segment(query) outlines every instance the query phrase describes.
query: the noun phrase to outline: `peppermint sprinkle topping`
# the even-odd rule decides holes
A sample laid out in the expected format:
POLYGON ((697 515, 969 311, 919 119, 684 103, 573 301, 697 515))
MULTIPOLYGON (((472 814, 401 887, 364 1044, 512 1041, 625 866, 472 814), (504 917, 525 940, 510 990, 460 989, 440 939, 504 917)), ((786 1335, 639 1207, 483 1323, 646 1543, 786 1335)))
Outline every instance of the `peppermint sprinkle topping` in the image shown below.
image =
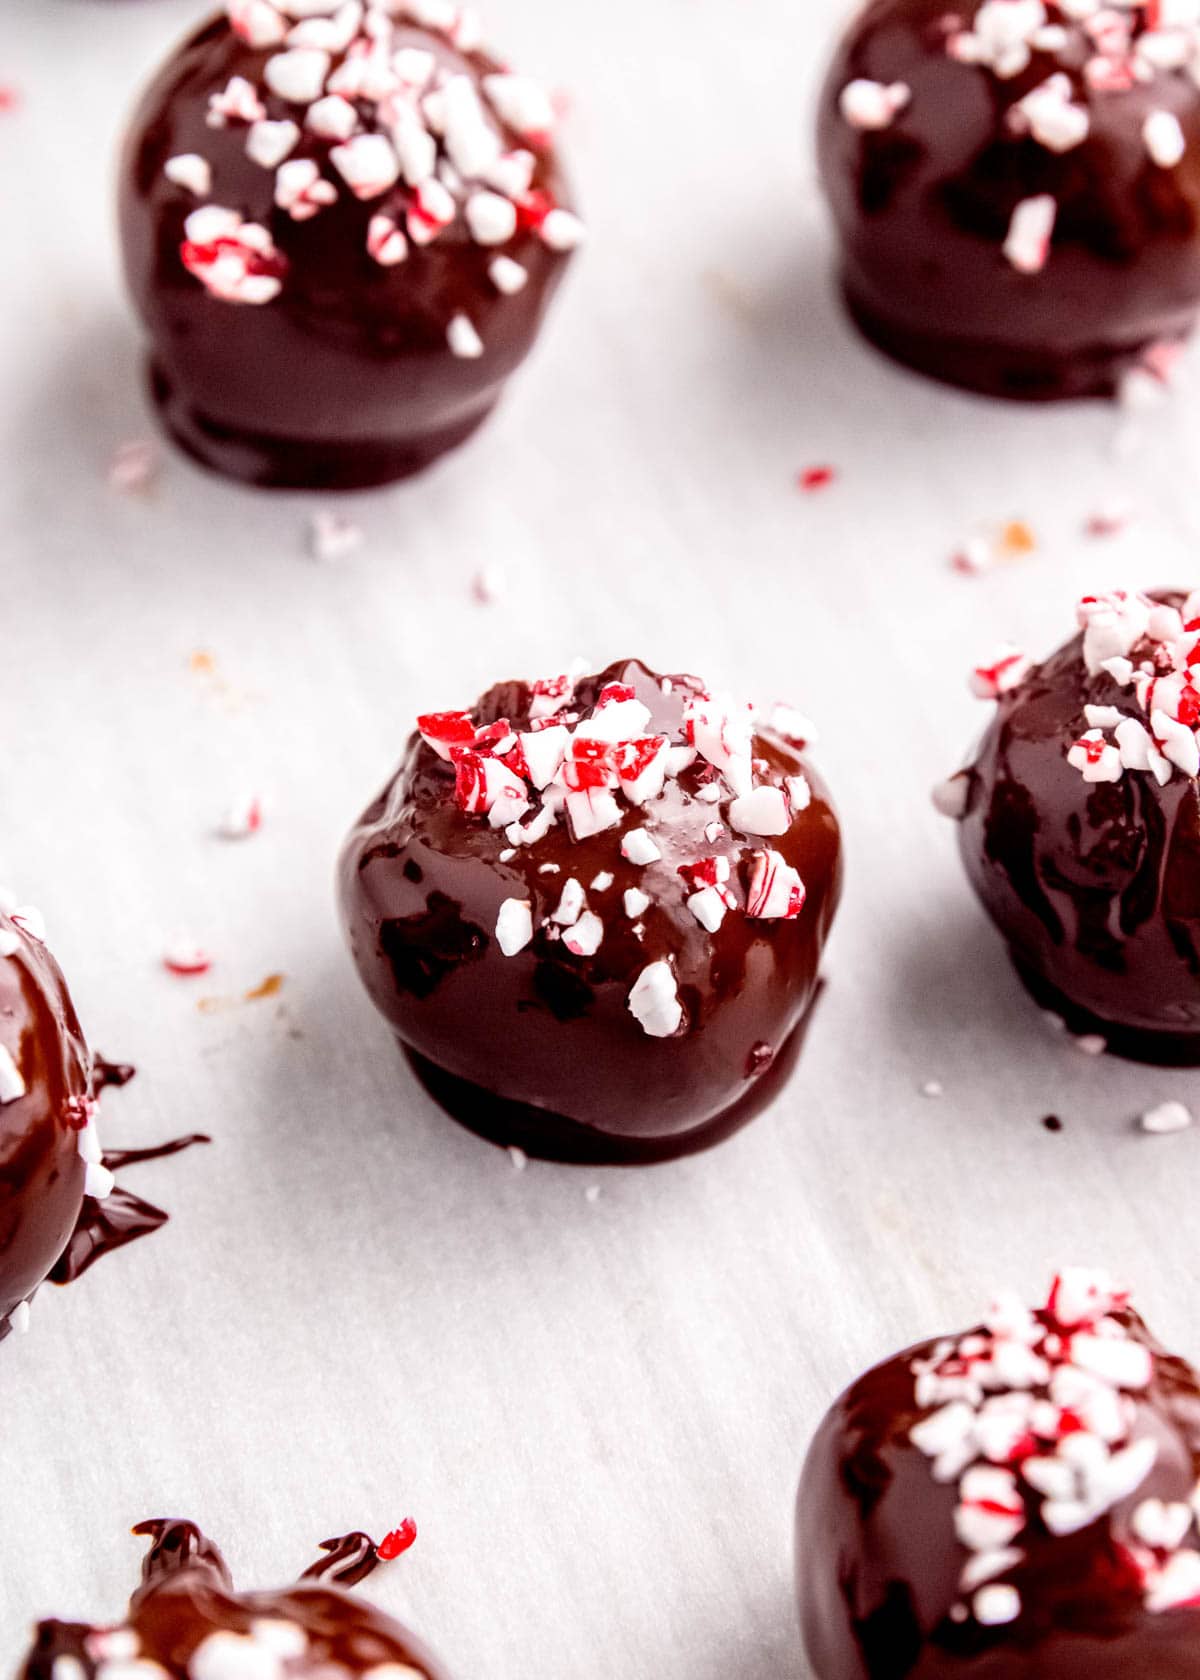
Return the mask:
MULTIPOLYGON (((997 1298, 979 1331, 940 1343, 912 1364, 915 1404, 924 1414, 910 1430, 909 1440, 927 1458, 935 1481, 956 1484, 955 1535, 966 1554, 958 1583, 967 1600, 953 1614, 991 1628, 1018 1620, 1023 1608, 1017 1588, 999 1579, 1024 1562, 1021 1537, 1035 1517, 1055 1537, 1074 1535, 1116 1512, 1147 1481, 1159 1457, 1156 1437, 1138 1433, 1138 1401, 1154 1380, 1155 1355, 1124 1315, 1128 1297, 1103 1274, 1072 1269, 1056 1277, 1045 1307, 1031 1312, 1012 1294, 997 1298)), ((1149 1498, 1135 1507, 1123 1551, 1141 1578, 1147 1609, 1155 1611, 1200 1599, 1200 1551, 1182 1548, 1193 1531, 1194 1510, 1149 1498)))
MULTIPOLYGON (((555 104, 535 82, 510 72, 479 75, 430 46, 399 44, 405 31, 424 28, 459 53, 473 54, 483 43, 475 12, 450 0, 224 0, 229 28, 251 48, 265 53, 257 76, 235 76, 209 93, 207 123, 214 129, 245 129, 245 155, 275 176, 274 204, 297 222, 308 221, 346 195, 371 206, 364 239, 369 257, 383 270, 400 267, 414 247, 430 246, 457 222, 491 257, 481 303, 516 294, 527 284, 532 269, 524 258, 532 238, 552 254, 573 252, 584 240, 584 226, 539 180, 539 154, 550 146, 556 124, 555 104), (303 135, 309 140, 302 157, 293 156, 303 135)), ((272 303, 287 282, 287 265, 264 228, 215 203, 205 203, 202 212, 214 212, 203 234, 190 226, 180 254, 185 268, 222 302, 262 305, 272 303)), ((205 202, 213 192, 241 195, 236 182, 222 183, 211 159, 191 153, 170 158, 163 167, 170 182, 205 202)), ((461 312, 443 323, 448 348, 457 357, 477 360, 485 351, 476 323, 461 312)))
POLYGON ((1003 248, 1005 257, 1019 273, 1030 275, 1040 273, 1046 265, 1057 216, 1057 202, 1051 195, 1038 195, 1022 201, 1015 207, 1003 248))
MULTIPOLYGON (((676 695, 668 729, 654 732, 654 710, 635 685, 600 680, 586 703, 572 674, 526 685, 523 722, 502 718, 480 726, 468 711, 422 713, 416 721, 422 744, 452 771, 453 798, 460 811, 504 832, 498 863, 511 862, 523 848, 536 848, 554 829, 565 829, 568 843, 584 846, 613 831, 612 841, 592 848, 574 875, 558 858, 526 866, 535 888, 529 897, 511 896, 500 907, 495 936, 503 954, 514 956, 536 940, 562 957, 592 958, 613 933, 643 937, 642 917, 656 902, 666 908, 681 952, 696 950, 695 936, 682 911, 714 939, 731 914, 764 921, 791 921, 802 915, 806 885, 781 852, 745 842, 787 836, 814 805, 813 787, 798 767, 765 756, 754 709, 688 684, 664 679, 661 694, 676 695), (603 897, 616 887, 620 904, 603 897)), ((630 1010, 651 1036, 672 1036, 685 1018, 674 970, 666 960, 647 966, 628 997, 630 1010)), ((779 723, 808 738, 813 728, 804 716, 784 710, 772 716, 775 754, 783 752, 779 723)))

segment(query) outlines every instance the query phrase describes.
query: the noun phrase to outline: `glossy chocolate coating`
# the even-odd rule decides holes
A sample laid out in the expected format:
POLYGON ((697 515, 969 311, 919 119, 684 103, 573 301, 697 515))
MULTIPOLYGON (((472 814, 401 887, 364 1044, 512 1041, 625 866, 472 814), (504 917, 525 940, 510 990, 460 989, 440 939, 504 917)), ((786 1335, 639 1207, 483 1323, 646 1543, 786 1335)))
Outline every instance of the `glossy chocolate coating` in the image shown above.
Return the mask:
MULTIPOLYGON (((623 1162, 667 1158, 714 1142, 753 1115, 755 1089, 786 1051, 814 996, 821 953, 841 890, 839 826, 822 783, 807 769, 813 800, 772 843, 807 885, 807 902, 796 921, 762 921, 731 911, 713 936, 686 909, 677 868, 702 856, 729 857, 736 874, 747 841, 728 832, 713 844, 704 832, 717 810, 693 798, 701 770, 686 771, 646 808, 623 809, 620 826, 577 842, 562 822, 537 844, 510 851, 505 835, 456 807, 453 770, 415 736, 400 771, 351 832, 340 863, 341 906, 352 952, 368 991, 404 1043, 428 1064, 426 1081, 459 1119, 498 1141, 557 1159, 623 1162), (514 957, 504 957, 495 940, 498 911, 506 898, 530 899, 537 927, 552 913, 569 876, 586 885, 607 872, 614 884, 588 899, 606 925, 603 943, 592 957, 578 957, 539 936, 514 957), (684 1029, 671 1038, 649 1038, 627 1007, 631 986, 647 963, 671 960, 685 1011, 684 1029), (647 826, 663 854, 660 862, 637 868, 620 855, 623 833, 647 826), (640 939, 620 906, 629 888, 642 888, 651 898, 640 939)), ((587 709, 610 682, 628 685, 651 711, 650 732, 678 735, 685 699, 703 690, 693 677, 673 677, 671 693, 638 661, 624 661, 578 683, 573 709, 587 709)), ((478 724, 507 717, 518 730, 527 727, 532 691, 517 681, 493 688, 471 713, 478 724)), ((803 768, 798 750, 770 731, 757 735, 753 751, 775 771, 794 776, 803 768)))
POLYGON ((1142 1581, 1126 1549, 1134 1543, 1129 1517, 1145 1499, 1190 1503, 1200 1472, 1200 1387, 1190 1365, 1162 1351, 1135 1313, 1126 1310, 1119 1319, 1156 1357, 1152 1384, 1137 1396, 1131 1443, 1152 1437, 1159 1450, 1154 1468, 1132 1496, 1075 1534, 1053 1536, 1036 1514, 1015 1542, 1026 1556, 1003 1575, 1020 1593, 1023 1608, 1017 1621, 992 1628, 950 1614, 962 1602, 958 1576, 970 1554, 955 1538, 956 1485, 933 1478, 930 1461, 909 1439, 913 1427, 926 1413, 916 1403, 913 1362, 933 1357, 934 1341, 913 1348, 860 1377, 827 1414, 810 1448, 801 1482, 797 1514, 797 1568, 803 1635, 816 1680, 1137 1680, 1195 1680, 1200 1673, 1200 1625, 1195 1608, 1148 1611, 1142 1581))
MULTIPOLYGON (((1089 677, 1082 655, 1082 636, 1074 637, 1000 700, 969 773, 967 807, 959 831, 961 853, 972 885, 1007 942, 1018 971, 1040 1003, 1062 1015, 1074 1032, 1101 1032, 1115 1052, 1168 1065, 1200 1062, 1200 794, 1196 781, 1177 772, 1163 787, 1149 774, 1125 774, 1119 782, 1089 784, 1066 762, 1067 749, 1087 728, 1083 707, 1090 704, 1129 709, 1129 696, 1104 671, 1089 677)), ((1181 592, 1158 592, 1155 598, 1180 606, 1181 592)))
MULTIPOLYGON (((103 1640, 133 1634, 139 1662, 158 1664, 164 1675, 186 1680, 195 1672, 245 1674, 248 1655, 238 1667, 239 1647, 220 1655, 220 1641, 202 1650, 213 1635, 255 1638, 266 1664, 271 1631, 284 1628, 289 1639, 286 1673, 294 1680, 365 1674, 385 1664, 401 1665, 413 1680, 446 1680, 445 1672, 410 1633, 391 1618, 352 1597, 336 1583, 360 1581, 376 1562, 373 1545, 363 1534, 326 1544, 333 1552, 296 1585, 279 1592, 246 1594, 236 1592, 222 1555, 193 1524, 181 1521, 157 1521, 140 1525, 134 1532, 150 1536, 153 1543, 126 1619, 120 1628, 51 1621, 39 1623, 23 1680, 54 1680, 55 1659, 69 1656, 81 1662, 87 1680, 104 1673, 103 1640)), ((402 1680, 393 1670, 390 1680, 402 1680)))
POLYGON ((969 25, 979 6, 956 8, 940 0, 872 0, 839 46, 822 98, 819 126, 820 172, 840 236, 842 285, 850 311, 864 333, 891 356, 935 378, 993 395, 1037 400, 1113 393, 1121 375, 1154 344, 1179 342, 1191 332, 1200 300, 1200 93, 1187 73, 1163 73, 1121 92, 1089 92, 1080 73, 1086 54, 1075 29, 1072 49, 1058 56, 1036 51, 1027 70, 1008 80, 948 56, 946 18, 957 12, 969 25), (1062 154, 1006 129, 1007 112, 1035 87, 1065 69, 1092 122, 1087 140, 1062 154), (1014 208, 1045 193, 1058 202, 1057 226, 1049 261, 1039 274, 1018 273, 1002 252, 1014 208), (858 77, 912 88, 912 102, 882 131, 858 131, 839 112, 839 96, 858 77), (1188 144, 1182 162, 1168 170, 1152 162, 1141 133, 1147 117, 1158 110, 1177 116, 1188 144))
MULTIPOLYGON (((382 483, 416 472, 468 437, 493 410, 506 380, 528 354, 568 259, 525 228, 501 249, 528 270, 528 283, 516 295, 502 295, 487 272, 498 251, 472 242, 461 215, 437 239, 394 267, 382 267, 367 252, 367 230, 373 216, 386 211, 402 221, 408 194, 402 185, 364 203, 352 195, 328 162, 330 143, 306 134, 290 157, 317 159, 340 196, 309 221, 296 221, 274 204, 275 171, 247 158, 245 124, 213 129, 206 122, 209 97, 237 75, 259 86, 269 119, 304 122, 304 110, 261 88, 263 66, 279 48, 254 50, 236 36, 222 15, 201 28, 174 54, 148 88, 133 118, 121 170, 120 223, 127 280, 150 339, 153 392, 166 426, 177 442, 208 467, 258 485, 337 489, 382 483), (185 220, 201 201, 164 177, 168 159, 192 152, 210 160, 214 184, 207 198, 269 229, 287 267, 281 295, 266 305, 233 303, 211 296, 180 260, 185 220), (470 319, 485 344, 479 359, 457 358, 447 346, 447 324, 460 312, 470 319)), ((432 52, 443 67, 478 79, 500 67, 482 52, 459 53, 440 34, 398 27, 395 45, 432 52)), ((540 151, 533 186, 563 203, 566 194, 554 154, 540 151)))
POLYGON ((6 1328, 14 1308, 28 1300, 51 1271, 68 1242, 84 1205, 85 1164, 79 1153, 79 1133, 91 1087, 91 1061, 63 976, 46 946, 0 912, 0 939, 18 942, 14 954, 0 957, 0 1043, 10 1054, 27 1088, 24 1095, 0 1105, 0 1333, 6 1328))

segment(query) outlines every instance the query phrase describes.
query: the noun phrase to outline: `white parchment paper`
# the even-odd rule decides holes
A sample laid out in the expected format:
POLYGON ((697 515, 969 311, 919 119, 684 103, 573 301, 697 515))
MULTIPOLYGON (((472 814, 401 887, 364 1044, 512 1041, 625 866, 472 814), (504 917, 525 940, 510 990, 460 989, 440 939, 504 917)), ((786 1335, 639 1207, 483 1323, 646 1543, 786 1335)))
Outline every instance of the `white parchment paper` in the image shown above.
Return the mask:
POLYGON ((0 603, 0 854, 8 877, 42 907, 93 1044, 141 1070, 103 1113, 114 1146, 208 1129, 214 1147, 128 1175, 131 1186, 173 1210, 167 1230, 37 1301, 31 1335, 0 1348, 0 1672, 12 1672, 36 1615, 119 1616, 141 1559, 127 1526, 146 1515, 192 1515, 225 1547, 246 1586, 289 1580, 327 1534, 417 1517, 419 1544, 369 1589, 434 1643, 461 1680, 800 1680, 789 1557, 792 1493, 806 1441, 824 1408, 859 1368, 920 1336, 963 1326, 999 1283, 1035 1291, 1059 1261, 1103 1262, 1130 1280, 1160 1333, 1197 1355, 1193 1237, 1199 1135, 1141 1138, 1132 1117, 1166 1096, 1197 1100, 1197 1077, 1088 1059, 1047 1031, 972 901, 928 787, 957 765, 984 718, 963 673, 1007 636, 1040 654, 1067 634, 1077 593, 1113 583, 1197 582, 1199 408, 1188 395, 1142 423, 1141 449, 1113 453, 1118 420, 1101 406, 1036 412, 956 396, 898 372, 857 343, 838 311, 809 141, 811 99, 841 9, 836 0, 613 0, 605 6, 494 0, 492 30, 520 65, 572 90, 568 144, 592 236, 540 348, 497 419, 469 448, 414 484, 337 503, 367 537, 341 564, 317 564, 304 549, 314 499, 254 494, 209 478, 172 454, 150 495, 119 496, 105 479, 116 446, 148 434, 136 334, 120 291, 110 209, 115 141, 135 87, 203 8, 189 0, 4 0, 0 76, 23 100, 0 118, 0 603), (393 766, 416 710, 466 704, 495 678, 554 669, 577 651, 600 663, 631 652, 762 698, 790 697, 816 715, 847 832, 849 887, 806 1057, 784 1101, 716 1154, 654 1170, 594 1172, 511 1163, 443 1118, 412 1080, 342 952, 330 885, 338 839, 393 766), (1028 520, 1038 552, 978 579, 955 576, 947 558, 980 524, 1028 520), (268 798, 267 828, 241 847, 212 838, 223 808, 246 787, 268 798), (216 954, 211 976, 185 984, 162 973, 160 951, 184 927, 216 954), (1125 534, 1085 537, 1085 519, 1119 491, 1139 513, 1125 534), (798 469, 829 461, 840 476, 818 496, 794 488, 798 469), (501 598, 480 606, 470 584, 485 565, 504 573, 501 598), (276 1000, 232 1003, 273 972, 287 976, 276 1000))

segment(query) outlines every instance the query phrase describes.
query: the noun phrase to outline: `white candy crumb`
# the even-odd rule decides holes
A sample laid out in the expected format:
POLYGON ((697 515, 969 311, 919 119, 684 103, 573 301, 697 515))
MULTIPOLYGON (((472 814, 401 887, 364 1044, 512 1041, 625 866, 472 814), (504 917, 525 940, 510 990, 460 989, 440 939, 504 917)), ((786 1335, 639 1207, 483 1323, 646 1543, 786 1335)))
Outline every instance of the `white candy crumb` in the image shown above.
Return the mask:
POLYGON ((1191 1112, 1183 1103, 1176 1100, 1168 1100, 1143 1113, 1138 1122, 1141 1132, 1154 1135, 1168 1135, 1183 1131, 1191 1127, 1194 1118, 1191 1112))

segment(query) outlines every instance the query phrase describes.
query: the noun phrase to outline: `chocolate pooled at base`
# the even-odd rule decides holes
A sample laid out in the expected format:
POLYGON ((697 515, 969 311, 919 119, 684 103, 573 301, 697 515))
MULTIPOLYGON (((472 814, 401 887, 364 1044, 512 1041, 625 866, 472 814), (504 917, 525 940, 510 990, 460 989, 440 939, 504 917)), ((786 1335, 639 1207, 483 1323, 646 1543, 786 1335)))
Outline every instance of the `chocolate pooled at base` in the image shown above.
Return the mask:
POLYGON ((819 124, 820 172, 839 232, 843 291, 854 321, 880 349, 926 374, 988 395, 1038 400, 1114 394, 1126 372, 1142 366, 1163 377, 1200 308, 1200 10, 1031 0, 976 0, 956 8, 938 0, 877 0, 863 7, 837 51, 822 97, 819 124))
POLYGON ((1150 595, 1119 592, 1085 597, 1077 606, 1080 633, 1039 666, 1011 648, 974 674, 975 691, 996 703, 996 712, 970 767, 950 784, 948 811, 960 818, 959 847, 973 887, 1007 942, 1019 973, 1039 1003, 1058 1014, 1079 1034, 1100 1034, 1117 1053, 1161 1064, 1200 1064, 1200 689, 1200 592, 1162 591, 1150 595))
POLYGON ((780 707, 775 728, 688 676, 661 678, 631 659, 595 675, 498 685, 472 711, 423 717, 400 771, 351 832, 339 866, 342 915, 353 955, 371 996, 414 1057, 429 1088, 463 1122, 495 1141, 556 1159, 620 1163, 665 1159, 714 1143, 750 1118, 785 1067, 816 989, 822 948, 838 903, 842 872, 839 828, 826 791, 801 758, 804 720, 780 707))
POLYGON ((1104 1274, 1070 1271, 1058 1277, 1046 1305, 1032 1313, 1013 1295, 998 1299, 979 1330, 913 1348, 861 1377, 827 1414, 807 1456, 797 1507, 797 1570, 804 1639, 817 1680, 1195 1680, 1200 1673, 1200 1538, 1196 1526, 1196 1492, 1200 1469, 1200 1389, 1194 1369, 1162 1349, 1104 1274))
POLYGON ((150 1537, 152 1544, 124 1623, 96 1626, 52 1620, 38 1624, 22 1680, 63 1680, 66 1659, 76 1680, 118 1680, 134 1665, 140 1680, 228 1680, 309 1680, 326 1680, 377 1675, 379 1680, 447 1680, 446 1673, 402 1625, 345 1592, 339 1583, 354 1584, 369 1574, 382 1555, 365 1534, 353 1534, 322 1547, 331 1554, 309 1569, 296 1585, 278 1592, 236 1593, 221 1552, 190 1522, 162 1520, 141 1524, 133 1532, 150 1537))
POLYGON ((491 412, 507 379, 527 355, 582 229, 571 211, 551 137, 555 119, 548 95, 485 53, 470 15, 432 0, 404 4, 229 0, 228 6, 180 47, 148 88, 133 119, 122 165, 120 219, 126 278, 150 340, 153 392, 168 430, 193 456, 222 473, 261 485, 335 489, 382 483, 420 470, 468 437, 491 412))

